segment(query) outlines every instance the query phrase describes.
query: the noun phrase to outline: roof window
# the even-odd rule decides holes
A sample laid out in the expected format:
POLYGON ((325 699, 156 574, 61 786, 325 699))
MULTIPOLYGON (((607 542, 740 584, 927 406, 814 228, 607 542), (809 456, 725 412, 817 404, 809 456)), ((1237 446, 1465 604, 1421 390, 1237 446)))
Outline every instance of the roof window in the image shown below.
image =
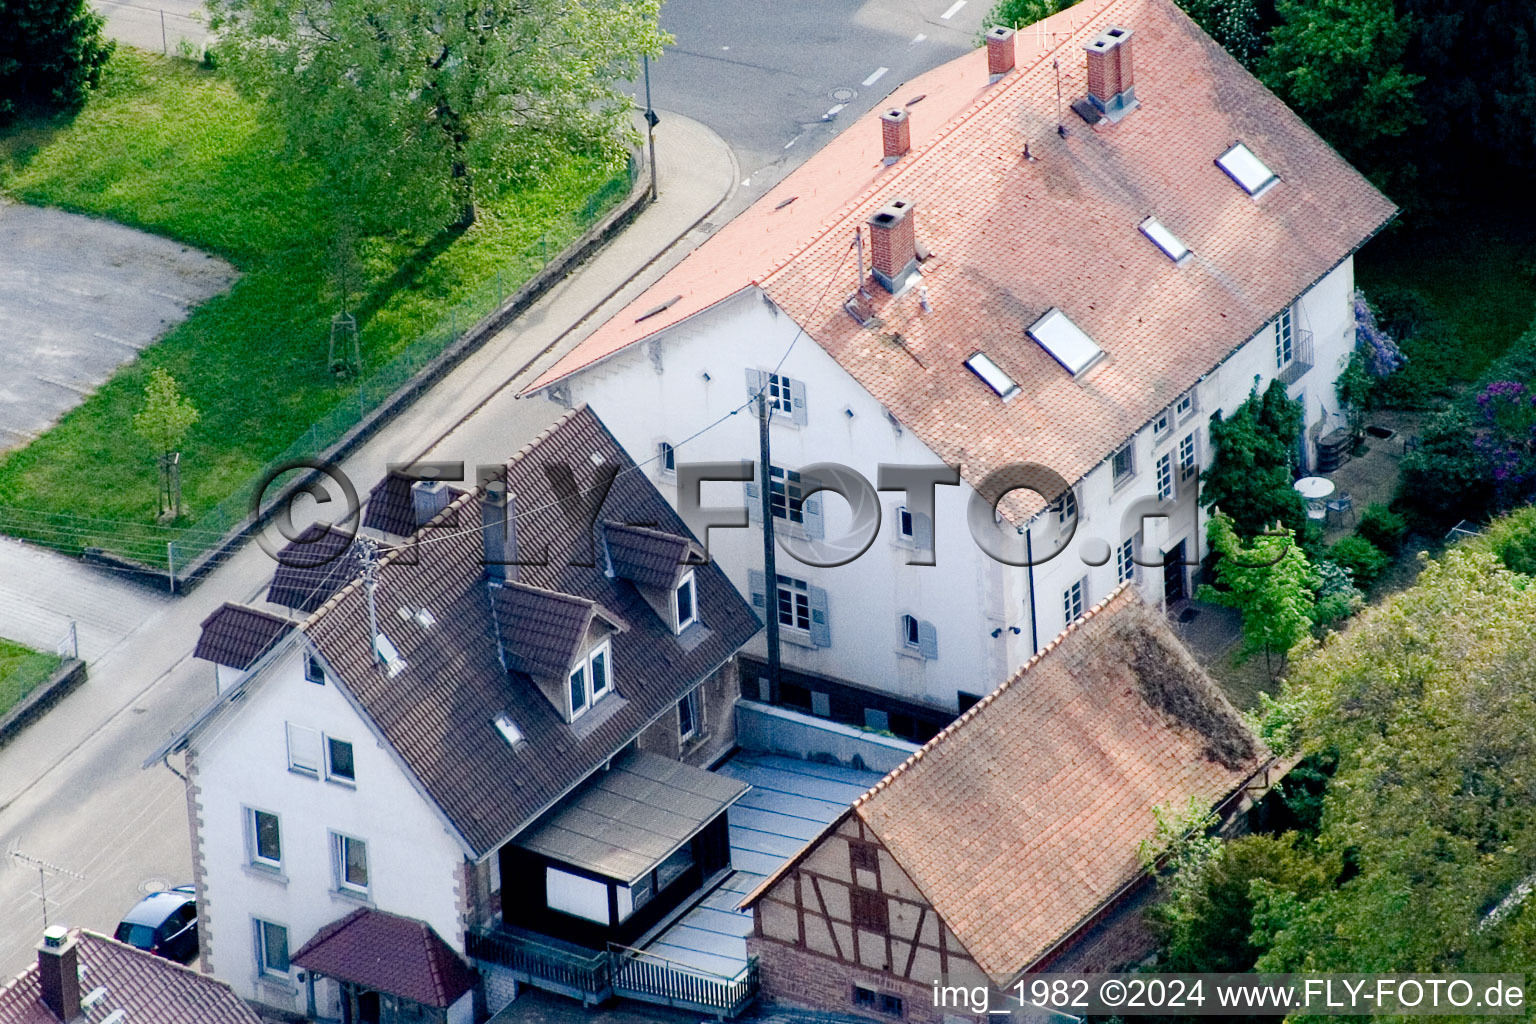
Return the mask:
POLYGON ((1190 254, 1190 250, 1166 227, 1154 217, 1149 216, 1139 224, 1139 230, 1155 244, 1176 264, 1182 263, 1190 254))
POLYGON ((1238 142, 1217 158, 1216 163, 1249 194, 1256 197, 1271 186, 1278 178, 1244 143, 1238 142))
POLYGON ((976 352, 965 361, 965 365, 1005 401, 1017 394, 1020 389, 1010 376, 984 353, 976 352))
POLYGON ((390 639, 380 631, 374 638, 374 650, 377 657, 386 667, 391 678, 397 676, 406 667, 406 663, 390 639))
POLYGON ((514 746, 523 741, 524 737, 521 731, 508 715, 500 714, 494 719, 494 724, 509 745, 514 746))
POLYGON ((1102 359, 1104 351, 1058 307, 1052 307, 1028 328, 1027 333, 1067 370, 1075 376, 1082 373, 1102 359))

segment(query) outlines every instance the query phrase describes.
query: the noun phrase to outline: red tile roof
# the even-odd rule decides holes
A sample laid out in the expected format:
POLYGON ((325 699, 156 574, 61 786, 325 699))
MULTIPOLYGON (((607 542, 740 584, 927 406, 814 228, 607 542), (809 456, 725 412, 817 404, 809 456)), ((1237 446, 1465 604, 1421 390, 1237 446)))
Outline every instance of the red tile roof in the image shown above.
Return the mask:
POLYGON ((292 963, 312 972, 433 1007, 448 1008, 474 986, 475 974, 466 962, 425 922, 368 908, 361 908, 324 927, 292 957, 292 963))
POLYGON ((901 88, 894 101, 925 95, 911 110, 913 151, 888 167, 881 160, 879 108, 865 116, 546 371, 529 389, 543 387, 756 283, 920 439, 975 484, 991 469, 1025 459, 1047 464, 1071 481, 1079 478, 1358 247, 1394 215, 1395 207, 1168 0, 1087 0, 1017 34, 1018 68, 989 88, 983 49, 958 59, 901 88), (933 311, 922 313, 915 289, 897 298, 868 281, 877 322, 862 329, 841 307, 856 283, 850 240, 871 214, 897 195, 914 203, 917 237, 933 254, 921 267, 933 311), (1086 93, 1085 41, 1112 23, 1136 32, 1135 77, 1140 107, 1115 125, 1089 126, 1065 106, 1086 93), (1055 305, 1102 347, 1107 358, 1076 380, 1024 334, 1026 327, 1055 305), (1280 177, 1279 183, 1254 200, 1213 162, 1240 139, 1280 177), (1006 404, 962 365, 979 348, 1019 383, 1022 392, 1006 404), (1193 257, 1177 267, 1137 228, 1151 214, 1191 248, 1193 257), (1067 137, 1056 133, 1058 61, 1067 137), (666 312, 638 321, 640 314, 678 295, 666 312))
MULTIPOLYGON (((1154 834, 1154 807, 1215 806, 1239 788, 1267 757, 1230 704, 1157 615, 1124 588, 1055 639, 1018 672, 866 793, 850 809, 869 826, 984 971, 1005 980, 1032 964, 1142 874, 1138 845, 1154 834)), ((744 902, 754 902, 795 866, 819 839, 758 887, 744 902)))
MULTIPOLYGON (((106 992, 83 1013, 80 1021, 97 1024, 117 1010, 125 1010, 124 1023, 147 1022, 154 1024, 260 1024, 257 1016, 224 982, 93 932, 77 931, 82 1000, 101 987, 106 992)), ((0 1024, 61 1024, 42 1001, 36 962, 23 973, 0 990, 0 1024)))

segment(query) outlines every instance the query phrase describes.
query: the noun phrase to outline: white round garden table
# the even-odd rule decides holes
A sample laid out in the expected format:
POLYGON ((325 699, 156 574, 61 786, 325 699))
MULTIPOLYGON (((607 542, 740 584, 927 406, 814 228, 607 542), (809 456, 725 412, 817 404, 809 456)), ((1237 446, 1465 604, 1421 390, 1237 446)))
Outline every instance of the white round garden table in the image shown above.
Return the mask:
POLYGON ((1293 487, 1303 498, 1309 501, 1316 501, 1326 498, 1334 492, 1335 486, 1331 480, 1323 477, 1309 476, 1295 481, 1293 487))

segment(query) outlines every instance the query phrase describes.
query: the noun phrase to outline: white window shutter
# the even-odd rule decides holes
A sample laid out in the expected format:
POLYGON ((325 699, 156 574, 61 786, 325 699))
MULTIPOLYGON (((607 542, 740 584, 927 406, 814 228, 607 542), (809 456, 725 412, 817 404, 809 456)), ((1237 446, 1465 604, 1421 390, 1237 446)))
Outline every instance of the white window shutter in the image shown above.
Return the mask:
POLYGON ((767 598, 766 577, 764 572, 750 568, 748 572, 749 594, 752 605, 761 615, 766 615, 767 598))
POLYGON ((321 748, 320 734, 316 730, 288 723, 286 724, 289 768, 317 775, 320 770, 321 748))
POLYGON ((822 497, 819 493, 805 499, 802 503, 802 515, 804 532, 807 538, 817 540, 825 539, 825 528, 822 509, 822 497))
POLYGON ((750 523, 761 523, 762 515, 760 486, 755 477, 760 466, 754 466, 754 479, 744 482, 744 501, 746 505, 750 523))
POLYGON ((792 401, 792 417, 793 423, 799 426, 807 425, 808 420, 806 400, 806 391, 804 383, 800 380, 790 379, 790 390, 792 401))
POLYGON ((831 635, 827 592, 821 587, 809 586, 809 602, 811 615, 810 636, 812 643, 818 647, 831 647, 831 635))
POLYGON ((764 371, 753 368, 747 368, 745 372, 747 391, 749 398, 755 399, 758 394, 763 391, 766 385, 766 375, 764 371))
POLYGON ((919 647, 922 657, 928 660, 932 660, 938 658, 937 633, 936 628, 931 622, 920 621, 918 625, 919 647))
POLYGON ((934 530, 932 517, 922 513, 914 513, 913 518, 913 541, 916 547, 926 551, 932 551, 934 547, 934 530))

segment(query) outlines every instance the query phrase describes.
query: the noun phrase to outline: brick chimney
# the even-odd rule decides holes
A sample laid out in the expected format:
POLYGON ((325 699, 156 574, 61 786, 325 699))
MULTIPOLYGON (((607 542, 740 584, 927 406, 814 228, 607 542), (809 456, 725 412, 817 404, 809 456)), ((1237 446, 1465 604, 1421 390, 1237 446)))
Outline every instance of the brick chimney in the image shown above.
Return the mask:
POLYGON ((903 108, 891 108, 881 114, 884 157, 887 162, 893 162, 910 151, 910 131, 909 112, 903 108))
POLYGON ((415 526, 422 527, 443 511, 450 503, 451 497, 447 483, 439 480, 415 480, 411 486, 411 494, 415 526))
POLYGON ((1005 26, 995 26, 986 33, 986 40, 989 76, 996 78, 1012 70, 1016 66, 1015 47, 1015 29, 1005 26))
POLYGON ((77 940, 61 926, 51 926, 45 931, 42 943, 37 947, 38 969, 42 1000, 51 1012, 64 1024, 70 1024, 81 1016, 81 1000, 77 940))
POLYGON ((1132 56, 1132 30, 1117 26, 1109 26, 1086 44, 1089 100, 1102 115, 1112 122, 1118 121, 1138 105, 1135 95, 1132 56))
POLYGON ((914 207, 910 201, 902 198, 894 198, 868 219, 871 241, 871 267, 876 280, 890 292, 895 293, 907 275, 917 265, 917 249, 915 232, 914 207))

